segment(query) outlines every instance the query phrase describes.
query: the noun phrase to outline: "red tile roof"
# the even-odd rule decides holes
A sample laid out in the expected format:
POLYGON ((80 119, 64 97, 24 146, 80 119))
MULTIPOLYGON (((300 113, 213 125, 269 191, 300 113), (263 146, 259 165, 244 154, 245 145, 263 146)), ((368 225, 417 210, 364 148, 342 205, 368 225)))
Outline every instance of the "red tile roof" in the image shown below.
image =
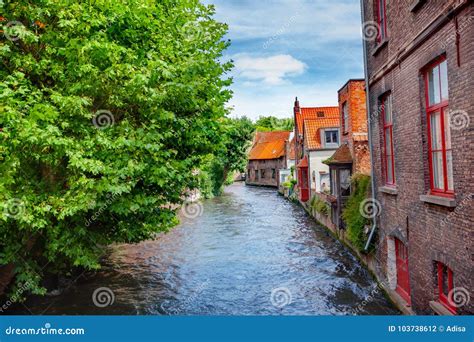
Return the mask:
POLYGON ((340 120, 339 116, 335 117, 327 117, 315 119, 306 119, 303 124, 304 130, 304 140, 306 148, 310 150, 315 149, 319 149, 323 147, 321 143, 321 129, 328 128, 339 128, 340 124, 340 120))
POLYGON ((281 157, 285 155, 285 142, 288 141, 290 135, 290 131, 276 131, 272 132, 257 132, 255 136, 253 144, 251 150, 249 154, 249 160, 276 159, 281 157))
POLYGON ((308 167, 308 160, 307 156, 304 156, 302 160, 298 163, 297 167, 299 168, 303 168, 308 167))
POLYGON ((296 113, 296 126, 297 124, 299 134, 303 134, 303 124, 304 120, 309 119, 318 119, 318 113, 324 114, 324 118, 339 118, 340 116, 339 111, 339 107, 335 106, 336 107, 312 107, 300 108, 300 113, 296 113))

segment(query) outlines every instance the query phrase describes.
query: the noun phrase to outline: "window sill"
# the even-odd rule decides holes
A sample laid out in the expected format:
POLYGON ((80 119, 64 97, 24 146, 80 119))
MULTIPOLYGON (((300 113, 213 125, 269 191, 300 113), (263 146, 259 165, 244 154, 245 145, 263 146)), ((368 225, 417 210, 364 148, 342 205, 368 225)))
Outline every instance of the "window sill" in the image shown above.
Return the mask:
POLYGON ((392 195, 396 196, 398 193, 398 191, 396 187, 384 186, 382 186, 378 188, 378 191, 381 192, 392 195))
POLYGON ((384 40, 377 44, 377 45, 374 49, 371 55, 375 57, 388 43, 388 39, 386 37, 384 40))
POLYGON ((444 305, 437 301, 430 301, 429 304, 431 308, 437 315, 449 316, 453 316, 455 315, 444 306, 444 305))
POLYGON ((410 11, 412 12, 416 12, 426 1, 427 0, 414 0, 410 6, 410 11))
POLYGON ((438 205, 452 208, 456 207, 456 200, 453 198, 444 197, 427 194, 428 195, 422 195, 420 196, 420 200, 426 203, 434 204, 438 205))

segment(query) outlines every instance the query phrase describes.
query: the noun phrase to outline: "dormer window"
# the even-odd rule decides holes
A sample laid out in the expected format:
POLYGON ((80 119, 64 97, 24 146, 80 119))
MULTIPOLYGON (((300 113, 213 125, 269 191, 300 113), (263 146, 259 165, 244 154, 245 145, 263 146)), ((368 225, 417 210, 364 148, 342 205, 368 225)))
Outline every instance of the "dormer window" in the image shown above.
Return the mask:
POLYGON ((329 148, 337 148, 339 145, 339 130, 336 128, 333 128, 329 129, 325 129, 323 132, 323 141, 324 147, 329 148))
POLYGON ((317 114, 318 119, 319 118, 323 118, 324 116, 324 112, 322 111, 318 111, 317 114))

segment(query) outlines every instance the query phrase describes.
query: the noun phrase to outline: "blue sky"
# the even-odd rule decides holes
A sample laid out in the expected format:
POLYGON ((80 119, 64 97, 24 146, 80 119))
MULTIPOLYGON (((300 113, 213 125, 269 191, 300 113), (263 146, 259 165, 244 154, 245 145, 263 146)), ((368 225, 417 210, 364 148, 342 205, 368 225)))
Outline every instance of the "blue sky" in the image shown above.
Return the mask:
POLYGON ((324 106, 337 105, 337 91, 349 78, 363 78, 363 69, 360 6, 359 0, 205 0, 205 3, 213 3, 216 7, 216 19, 229 25, 228 38, 233 41, 224 58, 234 60, 235 68, 232 73, 234 80, 232 87, 234 96, 229 105, 233 107, 232 116, 247 116, 254 119, 261 115, 273 115, 279 117, 291 117, 294 96, 298 96, 301 106, 324 106))

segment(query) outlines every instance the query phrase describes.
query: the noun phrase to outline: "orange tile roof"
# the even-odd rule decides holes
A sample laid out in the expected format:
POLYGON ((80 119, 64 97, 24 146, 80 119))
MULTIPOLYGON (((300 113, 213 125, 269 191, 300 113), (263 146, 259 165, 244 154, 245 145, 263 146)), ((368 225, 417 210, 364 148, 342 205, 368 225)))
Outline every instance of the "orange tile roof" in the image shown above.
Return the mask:
POLYGON ((253 144, 251 150, 249 154, 249 160, 276 159, 281 157, 285 155, 285 142, 288 141, 290 135, 290 131, 276 131, 272 132, 257 132, 255 136, 253 144))
POLYGON ((339 128, 340 124, 340 120, 339 116, 337 117, 333 117, 313 119, 306 119, 303 124, 304 130, 304 141, 307 148, 311 150, 316 149, 322 148, 321 139, 321 129, 328 128, 339 128))
POLYGON ((324 118, 340 118, 339 107, 335 106, 333 107, 306 107, 300 108, 300 113, 296 113, 296 123, 298 128, 298 132, 301 134, 303 131, 303 124, 304 120, 309 119, 318 119, 318 113, 321 112, 324 114, 324 118))

